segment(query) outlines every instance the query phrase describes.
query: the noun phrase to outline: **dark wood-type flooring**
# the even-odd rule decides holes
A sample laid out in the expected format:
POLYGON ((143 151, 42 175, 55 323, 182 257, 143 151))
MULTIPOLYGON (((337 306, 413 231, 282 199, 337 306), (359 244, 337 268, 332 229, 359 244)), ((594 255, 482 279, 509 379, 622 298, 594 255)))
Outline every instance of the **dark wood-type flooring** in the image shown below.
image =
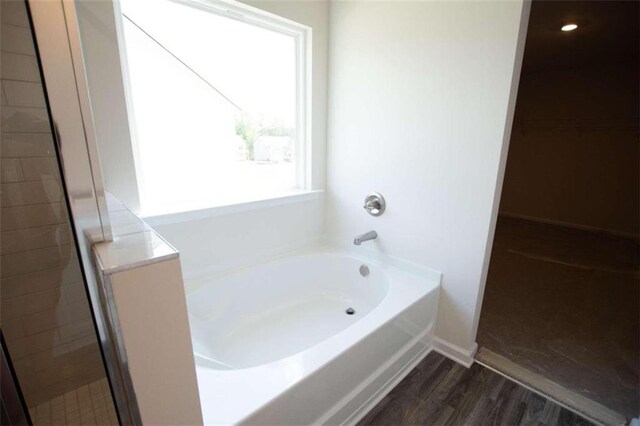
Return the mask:
POLYGON ((373 409, 363 418, 359 425, 531 425, 593 425, 577 415, 476 363, 468 369, 437 353, 431 352, 422 362, 373 409))
POLYGON ((637 416, 640 409, 640 293, 640 251, 637 241, 590 232, 501 217, 497 224, 477 338, 478 344, 531 372, 541 376, 629 418, 637 416))

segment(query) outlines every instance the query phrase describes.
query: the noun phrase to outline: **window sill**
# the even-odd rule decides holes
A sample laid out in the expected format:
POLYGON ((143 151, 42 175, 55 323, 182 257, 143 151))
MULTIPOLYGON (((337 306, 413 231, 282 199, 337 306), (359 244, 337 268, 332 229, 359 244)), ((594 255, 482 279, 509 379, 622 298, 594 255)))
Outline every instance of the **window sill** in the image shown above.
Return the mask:
POLYGON ((249 211, 257 210, 318 199, 324 194, 324 190, 299 190, 284 194, 265 198, 250 199, 232 204, 187 210, 163 213, 148 213, 142 212, 139 216, 150 226, 158 226, 192 221, 219 216, 239 213, 249 211))

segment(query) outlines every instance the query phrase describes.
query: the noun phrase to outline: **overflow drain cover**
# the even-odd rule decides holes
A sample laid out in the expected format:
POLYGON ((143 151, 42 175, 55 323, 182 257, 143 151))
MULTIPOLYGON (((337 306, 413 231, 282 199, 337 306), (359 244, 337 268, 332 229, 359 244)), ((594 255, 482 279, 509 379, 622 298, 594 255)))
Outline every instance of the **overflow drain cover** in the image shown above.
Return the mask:
POLYGON ((355 314, 355 310, 351 307, 349 307, 346 311, 345 310, 346 314, 351 315, 355 314))

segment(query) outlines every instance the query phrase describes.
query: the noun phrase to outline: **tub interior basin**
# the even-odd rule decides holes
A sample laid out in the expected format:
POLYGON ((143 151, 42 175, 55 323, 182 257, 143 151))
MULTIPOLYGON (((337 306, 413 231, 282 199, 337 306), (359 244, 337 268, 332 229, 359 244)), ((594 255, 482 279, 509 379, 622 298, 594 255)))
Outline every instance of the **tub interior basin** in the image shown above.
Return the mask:
POLYGON ((367 315, 383 300, 388 291, 389 284, 387 275, 382 267, 367 262, 369 273, 363 277, 359 269, 365 262, 346 255, 330 254, 314 254, 285 259, 242 270, 213 279, 201 285, 187 296, 194 352, 198 361, 213 368, 224 369, 248 368, 279 360, 307 349, 333 336, 367 315))

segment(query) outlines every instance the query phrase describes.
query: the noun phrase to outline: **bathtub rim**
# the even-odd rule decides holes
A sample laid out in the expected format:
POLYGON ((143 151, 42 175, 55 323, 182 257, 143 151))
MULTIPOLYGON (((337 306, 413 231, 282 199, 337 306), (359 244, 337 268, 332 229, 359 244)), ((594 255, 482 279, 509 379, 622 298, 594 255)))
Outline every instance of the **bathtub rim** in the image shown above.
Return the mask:
POLYGON ((305 243, 299 246, 283 248, 264 253, 240 264, 228 265, 220 265, 189 271, 183 271, 185 293, 187 297, 197 290, 207 285, 209 280, 217 280, 229 275, 289 258, 314 254, 331 254, 346 255, 365 262, 370 262, 382 267, 391 266, 414 275, 420 275, 441 285, 443 273, 438 270, 398 257, 388 255, 367 247, 356 247, 351 244, 342 243, 326 240, 319 240, 305 243))

